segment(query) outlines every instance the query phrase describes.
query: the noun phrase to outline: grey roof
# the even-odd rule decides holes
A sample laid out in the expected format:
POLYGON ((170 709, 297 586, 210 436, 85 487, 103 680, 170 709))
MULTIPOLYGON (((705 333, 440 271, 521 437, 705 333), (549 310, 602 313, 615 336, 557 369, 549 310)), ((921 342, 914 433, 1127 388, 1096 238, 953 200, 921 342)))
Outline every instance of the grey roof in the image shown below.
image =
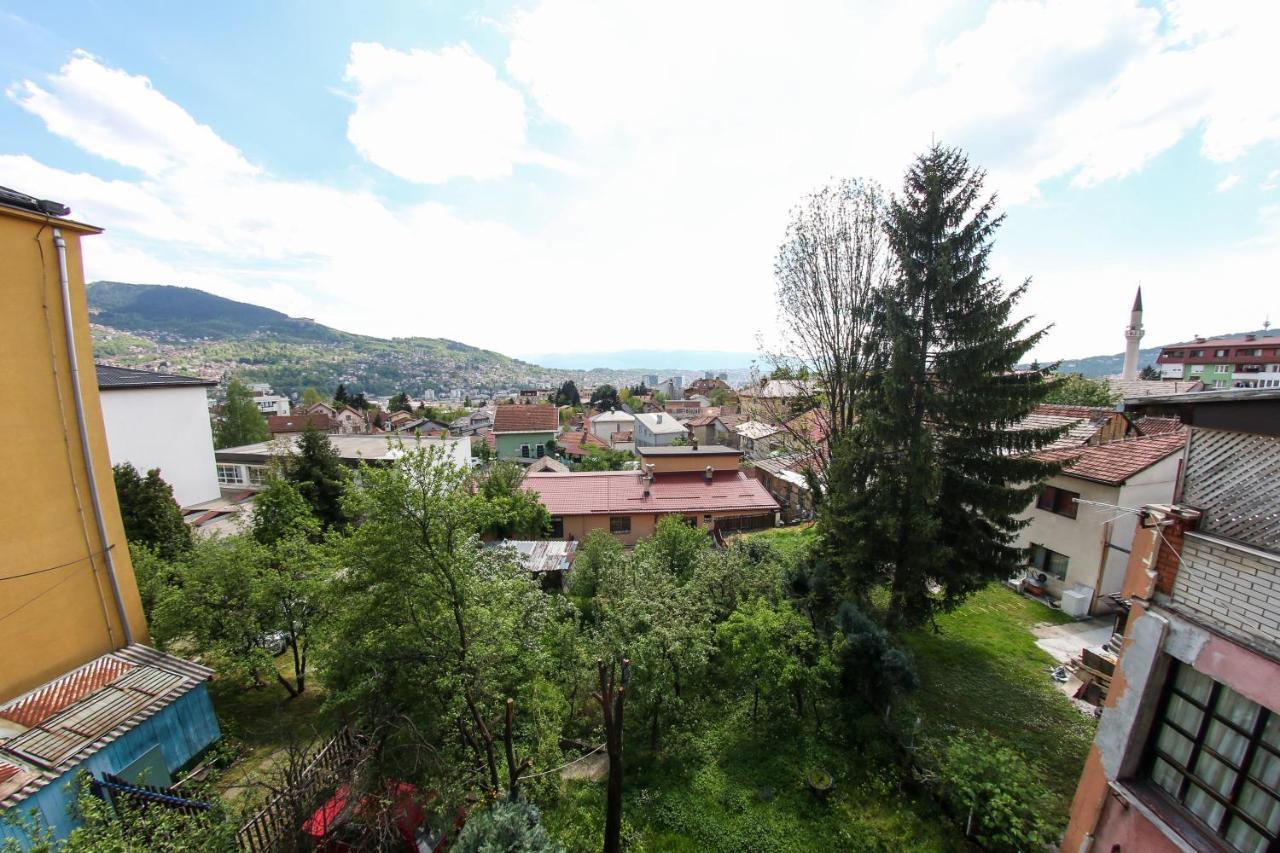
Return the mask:
POLYGON ((578 542, 563 540, 503 540, 499 542, 490 543, 485 547, 494 548, 508 548, 516 551, 523 567, 534 574, 552 571, 568 571, 572 566, 578 542))
POLYGON ((674 433, 683 433, 688 432, 683 424, 672 415, 664 413, 643 413, 635 415, 635 422, 643 425, 651 432, 655 434, 674 433))
POLYGON ((1280 400, 1280 389, 1236 388, 1173 394, 1157 395, 1129 398, 1124 401, 1125 409, 1156 404, 1185 406, 1206 404, 1240 402, 1259 400, 1280 400))
POLYGON ((636 447, 636 452, 642 456, 722 455, 729 454, 741 456, 743 451, 724 445, 701 445, 696 448, 691 445, 680 446, 636 447))
MULTIPOLYGON (((452 438, 421 437, 411 434, 331 434, 326 436, 344 462, 353 465, 363 460, 369 462, 392 461, 401 457, 404 452, 419 448, 440 447, 453 464, 463 468, 470 465, 471 441, 470 437, 452 438)), ((235 463, 264 463, 271 458, 290 454, 301 437, 297 434, 280 435, 272 441, 216 450, 215 457, 218 462, 235 463)))
POLYGON ((95 364, 99 390, 107 390, 127 388, 142 388, 192 386, 215 386, 215 381, 196 377, 147 371, 101 364, 95 364))

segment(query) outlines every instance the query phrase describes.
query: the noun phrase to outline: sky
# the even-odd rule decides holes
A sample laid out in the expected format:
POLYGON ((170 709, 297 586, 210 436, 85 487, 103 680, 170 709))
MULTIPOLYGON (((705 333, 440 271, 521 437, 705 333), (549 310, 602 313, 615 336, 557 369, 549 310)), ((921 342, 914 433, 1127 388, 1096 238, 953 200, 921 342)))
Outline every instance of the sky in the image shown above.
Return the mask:
POLYGON ((634 349, 752 350, 775 335, 773 259, 790 213, 809 193, 838 178, 861 177, 898 193, 904 168, 935 141, 964 148, 1006 215, 991 262, 1008 286, 1032 279, 1018 310, 1052 331, 1030 355, 1043 361, 1120 351, 1135 286, 1143 285, 1147 345, 1280 323, 1280 23, 1280 3, 1219 0, 991 2, 614 2, 349 2, 238 0, 196 4, 143 1, 0 2, 0 185, 70 205, 74 217, 107 229, 85 245, 88 278, 192 286, 365 334, 442 336, 515 355, 634 349))

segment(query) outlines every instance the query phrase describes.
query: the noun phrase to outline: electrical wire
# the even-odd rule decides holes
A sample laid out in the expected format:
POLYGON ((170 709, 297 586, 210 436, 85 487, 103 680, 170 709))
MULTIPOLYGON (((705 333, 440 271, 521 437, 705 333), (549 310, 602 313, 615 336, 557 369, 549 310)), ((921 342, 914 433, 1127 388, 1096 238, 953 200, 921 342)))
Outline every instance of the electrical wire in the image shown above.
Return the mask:
POLYGON ((94 552, 67 562, 41 569, 34 570, 19 574, 0 577, 0 582, 20 579, 46 573, 71 566, 86 560, 91 560, 95 557, 102 556, 108 551, 114 548, 114 543, 106 549, 94 552))
POLYGON ((70 573, 64 578, 17 607, 0 616, 1 623, 60 586, 77 577, 77 573, 70 573))
POLYGON ((602 745, 578 758, 570 761, 560 766, 553 769, 519 777, 519 781, 535 778, 552 773, 558 772, 591 756, 606 748, 606 743, 602 745))

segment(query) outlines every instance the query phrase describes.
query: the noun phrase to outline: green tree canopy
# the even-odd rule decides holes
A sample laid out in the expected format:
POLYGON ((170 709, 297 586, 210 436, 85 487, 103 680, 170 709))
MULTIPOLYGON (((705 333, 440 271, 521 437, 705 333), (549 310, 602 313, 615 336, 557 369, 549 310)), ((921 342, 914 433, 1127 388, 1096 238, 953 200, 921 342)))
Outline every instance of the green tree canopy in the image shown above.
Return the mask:
POLYGON ((563 406, 581 406, 581 400, 580 395, 575 383, 571 380, 567 380, 560 387, 553 396, 552 402, 556 405, 563 406))
POLYGON ((635 457, 629 452, 594 446, 586 446, 584 455, 574 466, 574 470, 581 471, 618 471, 628 469, 635 461, 635 457))
POLYGON ((711 540, 705 531, 689 524, 680 515, 666 515, 658 521, 653 535, 642 540, 636 546, 636 555, 638 560, 652 561, 654 565, 679 577, 685 577, 690 573, 699 557, 711 546, 711 540))
POLYGON ((228 382, 224 400, 219 410, 214 427, 214 438, 218 448, 236 447, 264 441, 269 437, 265 418, 259 410, 248 387, 237 378, 233 377, 228 382))
POLYGON ((617 390, 614 386, 607 384, 600 384, 593 390, 590 402, 590 407, 603 411, 620 408, 621 404, 617 390))
POLYGON ((301 395, 301 406, 308 408, 317 403, 327 402, 315 387, 311 386, 307 386, 303 391, 301 395))
POLYGON ((413 408, 405 391, 400 391, 391 397, 388 404, 388 408, 393 412, 399 411, 412 412, 413 408))
POLYGON ((163 559, 172 560, 192 547, 192 535, 174 498, 171 486, 161 478, 159 469, 151 469, 144 477, 128 462, 113 466, 114 480, 127 539, 132 544, 142 545, 152 549, 163 559))
POLYGON ((292 536, 300 536, 307 539, 318 539, 321 525, 312 512, 312 507, 292 483, 280 477, 270 477, 266 487, 255 496, 253 507, 252 536, 263 545, 271 545, 292 536))
POLYGON ((346 528, 349 518, 343 506, 343 498, 350 479, 350 473, 327 436, 309 425, 299 438, 293 452, 285 459, 283 465, 284 477, 311 507, 311 512, 325 530, 346 528))
POLYGON ((467 822, 450 849, 456 853, 557 853, 565 848, 551 840, 541 822, 540 813, 536 807, 522 800, 499 800, 479 813, 469 816, 467 822))
POLYGON ((1085 378, 1080 372, 1062 375, 1045 396, 1044 402, 1056 404, 1101 407, 1109 407, 1117 401, 1119 395, 1112 391, 1106 380, 1085 378))

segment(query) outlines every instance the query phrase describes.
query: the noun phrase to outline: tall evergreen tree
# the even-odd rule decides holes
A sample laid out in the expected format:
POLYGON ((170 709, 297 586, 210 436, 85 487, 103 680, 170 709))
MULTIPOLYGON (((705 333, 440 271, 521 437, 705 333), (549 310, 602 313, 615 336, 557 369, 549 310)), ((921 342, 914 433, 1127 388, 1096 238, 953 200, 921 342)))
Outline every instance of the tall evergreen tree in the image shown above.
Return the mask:
POLYGON ((898 275, 879 301, 880 348, 873 355, 871 386, 859 397, 856 425, 834 449, 828 476, 831 487, 822 508, 827 556, 850 593, 865 602, 872 587, 887 583, 891 593, 887 620, 892 628, 918 624, 952 607, 993 579, 1009 576, 1023 565, 1023 552, 1012 543, 1023 522, 1017 518, 1055 467, 1029 455, 1057 437, 1060 431, 1014 429, 1054 387, 1045 372, 1018 371, 1014 367, 1047 330, 1027 331, 1028 319, 1009 319, 1028 283, 1005 292, 1000 280, 988 274, 988 257, 1002 217, 994 215, 995 197, 982 198, 983 171, 973 169, 960 151, 935 145, 909 168, 901 197, 891 202, 887 232, 898 275))
POLYGON ((350 400, 344 383, 339 383, 334 394, 334 404, 337 409, 349 404, 350 400))
POLYGON ((575 384, 572 380, 568 380, 563 383, 555 394, 552 402, 557 405, 580 406, 581 402, 580 394, 575 384))
POLYGON ((297 442, 294 453, 285 461, 284 469, 285 479, 294 486, 310 506, 313 514, 325 530, 346 528, 348 521, 342 502, 350 475, 327 436, 309 425, 297 442))
POLYGON ((265 419, 255 403, 252 394, 246 385, 238 379, 233 377, 228 382, 225 397, 214 427, 214 435, 217 448, 235 447, 267 440, 268 432, 265 419))
POLYGON ((191 533, 174 498, 171 486, 161 478, 159 469, 150 469, 144 477, 128 462, 113 467, 114 479, 127 540, 132 544, 140 544, 151 548, 163 559, 171 561, 192 547, 191 533))

